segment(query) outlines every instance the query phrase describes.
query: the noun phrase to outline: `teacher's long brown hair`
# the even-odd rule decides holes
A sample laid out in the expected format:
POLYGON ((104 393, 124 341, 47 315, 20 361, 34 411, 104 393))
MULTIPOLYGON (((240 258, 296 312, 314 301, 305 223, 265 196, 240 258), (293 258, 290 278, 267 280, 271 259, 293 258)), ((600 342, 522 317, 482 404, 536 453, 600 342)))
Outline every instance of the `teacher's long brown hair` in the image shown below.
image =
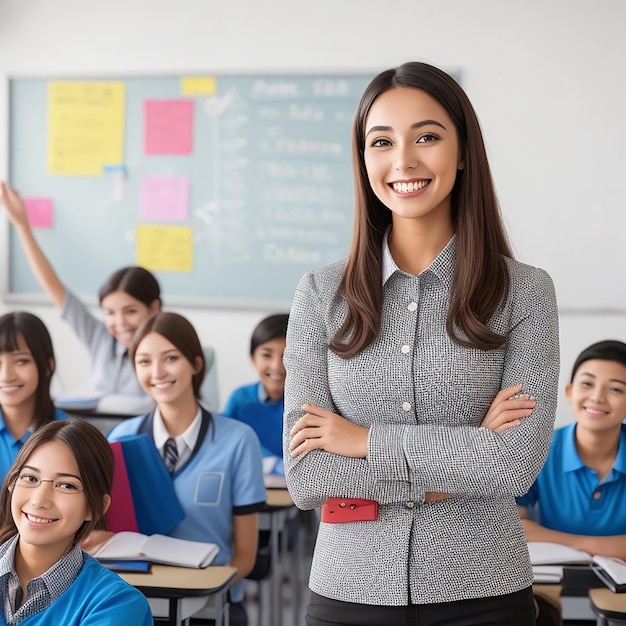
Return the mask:
POLYGON ((454 79, 439 69, 425 63, 410 62, 377 75, 364 92, 356 113, 353 128, 353 164, 355 187, 355 223, 350 255, 340 289, 348 308, 346 319, 330 343, 330 349, 343 358, 350 358, 366 348, 376 337, 380 328, 382 304, 382 244, 385 231, 391 223, 391 212, 375 195, 369 183, 364 158, 366 119, 373 102, 381 94, 395 87, 411 87, 425 91, 445 108, 456 128, 465 167, 459 171, 452 192, 452 217, 456 238, 456 255, 454 279, 447 319, 447 333, 457 344, 487 350, 500 347, 507 339, 488 328, 487 321, 508 293, 509 280, 504 256, 513 257, 502 220, 479 123, 475 112, 465 93, 454 79))

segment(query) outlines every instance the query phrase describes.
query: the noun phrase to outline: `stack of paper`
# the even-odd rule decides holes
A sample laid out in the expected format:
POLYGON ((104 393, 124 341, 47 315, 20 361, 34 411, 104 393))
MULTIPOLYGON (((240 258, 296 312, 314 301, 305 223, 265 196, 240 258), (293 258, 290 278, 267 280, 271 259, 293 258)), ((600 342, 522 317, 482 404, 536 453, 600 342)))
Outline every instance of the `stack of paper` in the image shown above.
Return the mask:
POLYGON ((530 559, 533 566, 540 565, 557 565, 576 564, 587 565, 591 563, 592 558, 589 553, 557 543, 545 542, 528 542, 528 547, 530 555, 530 559))

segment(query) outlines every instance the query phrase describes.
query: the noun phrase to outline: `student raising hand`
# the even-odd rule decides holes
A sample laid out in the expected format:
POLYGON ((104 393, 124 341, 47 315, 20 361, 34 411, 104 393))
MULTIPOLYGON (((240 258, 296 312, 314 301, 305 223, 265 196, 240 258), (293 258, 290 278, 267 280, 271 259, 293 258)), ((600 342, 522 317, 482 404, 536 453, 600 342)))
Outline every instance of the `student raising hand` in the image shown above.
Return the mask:
MULTIPOLYGON (((37 242, 29 222, 24 203, 19 193, 3 182, 1 186, 2 195, 0 201, 15 228, 30 267, 39 283, 63 318, 89 350, 91 359, 91 389, 104 394, 116 394, 133 397, 146 397, 136 379, 133 369, 127 358, 127 350, 137 328, 162 308, 159 283, 151 272, 141 267, 125 267, 113 273, 100 288, 98 296, 105 321, 95 317, 84 303, 67 288, 37 242)), ((151 404, 147 401, 144 405, 147 409, 151 404)))

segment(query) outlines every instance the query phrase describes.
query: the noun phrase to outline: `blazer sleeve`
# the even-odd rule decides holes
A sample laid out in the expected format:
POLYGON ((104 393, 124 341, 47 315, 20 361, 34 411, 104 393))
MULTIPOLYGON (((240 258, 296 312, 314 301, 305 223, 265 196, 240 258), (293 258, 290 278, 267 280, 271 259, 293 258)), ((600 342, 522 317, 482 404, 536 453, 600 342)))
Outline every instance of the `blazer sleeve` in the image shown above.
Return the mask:
POLYGON ((373 423, 370 429, 367 459, 352 459, 316 450, 296 459, 289 456, 290 429, 302 414, 301 406, 305 401, 337 413, 328 384, 327 346, 330 339, 327 335, 328 288, 319 285, 314 273, 305 275, 297 288, 290 318, 285 356, 287 375, 285 394, 284 451, 287 483, 296 504, 302 508, 318 507, 329 496, 362 497, 376 500, 381 504, 423 500, 427 492, 440 492, 463 496, 478 497, 503 495, 520 496, 526 493, 536 478, 546 458, 552 436, 556 409, 559 366, 559 337, 556 299, 551 279, 543 270, 534 269, 519 276, 512 275, 509 297, 511 310, 506 326, 507 340, 501 382, 502 388, 521 383, 538 401, 533 413, 515 428, 499 433, 474 426, 461 426, 373 423))
POLYGON ((292 458, 289 451, 290 431, 297 420, 303 415, 302 404, 310 403, 338 414, 329 386, 327 352, 330 339, 327 335, 327 318, 329 307, 329 288, 318 281, 324 280, 311 271, 301 279, 295 293, 289 320, 284 361, 287 373, 285 388, 285 404, 283 438, 284 464, 287 486, 296 505, 303 509, 319 507, 329 497, 356 497, 372 499, 382 504, 410 500, 413 489, 408 480, 391 482, 379 480, 368 460, 344 457, 316 449, 301 457, 292 458))
POLYGON ((533 413, 521 421, 521 425, 499 433, 484 428, 469 426, 402 425, 374 424, 370 430, 368 458, 376 476, 382 481, 411 480, 418 486, 421 497, 427 492, 440 492, 474 497, 500 495, 522 496, 531 488, 546 460, 553 434, 558 392, 559 360, 559 335, 557 303, 552 281, 544 270, 533 268, 527 274, 512 277, 509 297, 512 310, 502 375, 502 388, 519 384, 537 400, 533 413))

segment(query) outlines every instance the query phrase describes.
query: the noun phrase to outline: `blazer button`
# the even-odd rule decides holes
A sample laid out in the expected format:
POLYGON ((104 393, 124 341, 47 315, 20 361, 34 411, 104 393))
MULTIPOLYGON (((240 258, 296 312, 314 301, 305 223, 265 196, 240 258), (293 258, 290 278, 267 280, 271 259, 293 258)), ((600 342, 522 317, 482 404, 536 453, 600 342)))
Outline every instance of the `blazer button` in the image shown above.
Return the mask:
POLYGON ((411 409, 412 408, 410 403, 408 402, 404 402, 402 405, 402 409, 406 412, 410 411, 411 409))
POLYGON ((408 501, 405 503, 405 507, 408 509, 413 509, 415 505, 416 504, 412 501, 408 501))

